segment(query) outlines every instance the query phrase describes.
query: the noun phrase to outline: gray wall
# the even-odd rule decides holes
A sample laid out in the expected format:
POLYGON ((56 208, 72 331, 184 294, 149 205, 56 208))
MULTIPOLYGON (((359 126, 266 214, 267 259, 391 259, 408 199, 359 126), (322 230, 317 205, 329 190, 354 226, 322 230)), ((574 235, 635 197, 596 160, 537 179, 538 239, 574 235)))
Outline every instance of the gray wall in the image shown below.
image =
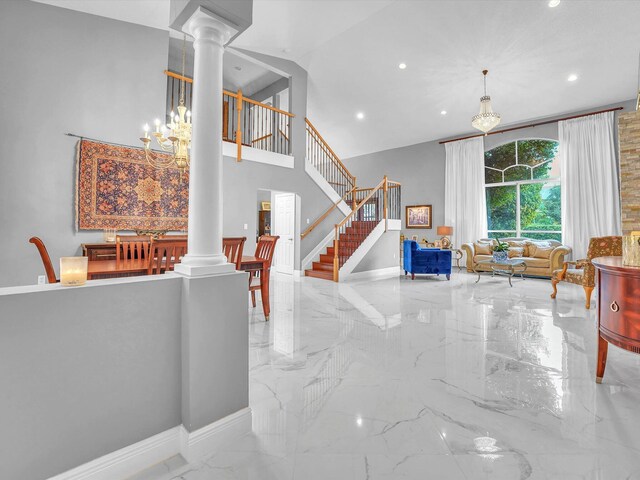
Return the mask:
POLYGON ((102 232, 74 231, 75 212, 74 205, 76 140, 63 134, 70 132, 111 142, 138 145, 142 125, 164 114, 166 80, 162 74, 167 62, 168 32, 23 0, 1 0, 0 5, 0 63, 3 73, 0 77, 3 112, 11 112, 0 116, 0 130, 5 141, 1 151, 0 198, 0 250, 8 253, 0 268, 0 286, 34 284, 44 271, 34 246, 27 242, 31 236, 40 236, 46 244, 55 266, 59 257, 80 254, 80 243, 102 241, 102 232))
POLYGON ((377 185, 382 179, 385 174, 392 180, 400 182, 402 186, 402 232, 405 236, 418 235, 419 239, 426 238, 430 241, 437 240, 436 227, 444 223, 444 199, 445 157, 444 147, 433 141, 364 155, 350 158, 344 161, 346 166, 357 179, 358 186, 368 187, 377 185), (405 214, 405 206, 410 205, 424 205, 432 205, 432 229, 406 229, 405 214))
POLYGON ((0 401, 3 434, 0 438, 0 479, 42 480, 181 424, 181 331, 180 304, 182 277, 158 276, 111 285, 70 288, 58 285, 44 286, 32 293, 7 294, 0 289, 0 380, 3 386, 0 401))
POLYGON ((355 273, 368 271, 393 267, 398 267, 399 263, 399 241, 400 231, 387 231, 382 235, 353 271, 355 273))
MULTIPOLYGON (((0 250, 10 253, 0 267, 0 286, 34 284, 44 271, 35 247, 27 242, 31 236, 40 236, 46 244, 56 270, 59 257, 80 254, 80 243, 102 242, 102 231, 75 231, 74 189, 77 139, 63 135, 70 132, 105 141, 138 146, 142 125, 164 114, 166 79, 163 73, 168 61, 168 32, 28 1, 2 0, 0 4, 0 62, 5 72, 20 72, 19 77, 0 75, 4 111, 12 113, 0 116, 0 129, 7 140, 1 154, 0 201, 0 250)), ((259 188, 299 193, 303 228, 308 217, 312 223, 332 203, 304 171, 307 72, 291 61, 245 52, 259 61, 272 64, 291 77, 290 102, 295 117, 292 121, 292 146, 295 157, 295 170, 246 161, 239 163, 227 156, 224 161, 224 235, 229 236, 248 236, 246 252, 254 252, 257 220, 254 199, 259 188)), ((340 216, 336 214, 302 241, 296 239, 296 269, 301 260, 326 234, 340 216)))

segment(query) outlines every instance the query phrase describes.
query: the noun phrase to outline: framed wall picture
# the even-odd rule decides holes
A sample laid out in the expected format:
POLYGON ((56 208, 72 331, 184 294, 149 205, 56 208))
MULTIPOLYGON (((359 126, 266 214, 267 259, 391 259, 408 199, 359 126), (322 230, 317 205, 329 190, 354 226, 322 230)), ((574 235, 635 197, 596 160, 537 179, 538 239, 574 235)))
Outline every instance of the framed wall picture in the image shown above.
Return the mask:
POLYGON ((264 211, 270 211, 271 209, 271 202, 269 201, 262 201, 261 204, 261 209, 264 211))
POLYGON ((419 205, 417 206, 406 206, 405 218, 406 224, 406 228, 411 228, 432 229, 432 205, 419 205))

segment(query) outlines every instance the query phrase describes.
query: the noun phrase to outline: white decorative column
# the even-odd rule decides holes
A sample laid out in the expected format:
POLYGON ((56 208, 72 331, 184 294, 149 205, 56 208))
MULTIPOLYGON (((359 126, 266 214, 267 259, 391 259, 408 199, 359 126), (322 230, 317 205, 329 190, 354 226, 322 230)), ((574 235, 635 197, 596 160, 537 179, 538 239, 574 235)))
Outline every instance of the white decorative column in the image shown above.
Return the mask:
POLYGON ((229 26, 219 17, 199 7, 184 25, 183 30, 194 38, 194 93, 192 105, 192 132, 189 189, 189 199, 188 252, 180 264, 175 265, 175 271, 187 276, 200 276, 234 271, 235 267, 227 262, 222 246, 223 226, 222 133, 223 58, 224 46, 237 30, 229 26))

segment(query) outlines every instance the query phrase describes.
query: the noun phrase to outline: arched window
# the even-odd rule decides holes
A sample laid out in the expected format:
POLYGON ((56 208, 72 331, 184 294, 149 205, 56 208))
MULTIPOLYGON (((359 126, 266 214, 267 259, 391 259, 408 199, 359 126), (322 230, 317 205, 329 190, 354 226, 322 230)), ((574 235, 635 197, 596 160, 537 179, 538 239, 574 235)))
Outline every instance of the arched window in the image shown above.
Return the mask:
POLYGON ((537 239, 552 239, 561 240, 561 208, 560 165, 557 156, 558 142, 543 139, 520 140, 502 145, 485 152, 485 178, 489 237, 527 237, 537 239))

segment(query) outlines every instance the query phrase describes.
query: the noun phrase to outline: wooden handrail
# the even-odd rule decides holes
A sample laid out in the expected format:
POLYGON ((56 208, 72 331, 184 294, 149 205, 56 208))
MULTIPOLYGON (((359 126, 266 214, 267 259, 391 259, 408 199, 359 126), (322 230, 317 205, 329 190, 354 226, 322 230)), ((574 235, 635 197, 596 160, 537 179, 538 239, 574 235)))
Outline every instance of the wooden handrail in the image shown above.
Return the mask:
POLYGON ((190 78, 170 71, 169 70, 165 70, 164 72, 167 76, 175 78, 179 80, 184 81, 188 83, 193 83, 193 79, 190 78))
POLYGON ((252 144, 268 138, 272 136, 274 134, 270 133, 268 134, 267 134, 251 141, 252 144))
POLYGON ((376 191, 383 187, 385 180, 383 179, 379 184, 371 189, 372 190, 361 202, 357 204, 356 209, 351 212, 338 224, 336 224, 336 235, 338 230, 338 229, 345 225, 350 218, 371 198, 376 191))
POLYGON ((339 280, 339 271, 340 267, 339 252, 340 245, 339 234, 340 228, 342 228, 379 189, 386 184, 386 177, 375 187, 373 187, 372 191, 343 219, 340 223, 335 225, 333 246, 334 250, 333 269, 333 281, 338 282, 339 280))
POLYGON ((330 207, 310 226, 301 234, 301 239, 303 239, 317 227, 335 208, 348 197, 348 195, 352 193, 354 189, 351 189, 341 198, 330 207))
POLYGON ((295 117, 295 115, 291 113, 263 103, 254 100, 247 97, 242 98, 245 102, 254 104, 259 106, 265 108, 290 117, 295 117))
MULTIPOLYGON (((294 114, 254 100, 243 96, 243 101, 257 105, 282 114, 291 117, 295 117, 295 114, 294 114)), ((168 70, 163 71, 166 75, 188 83, 193 83, 193 79, 170 71, 168 70)), ((223 90, 223 94, 236 98, 238 98, 238 94, 230 91, 223 90)))
POLYGON ((332 155, 334 160, 340 165, 346 174, 351 178, 353 178, 353 176, 335 153, 331 148, 326 141, 318 131, 309 120, 308 118, 305 118, 305 121, 310 128, 311 128, 313 132, 324 145, 332 155))
POLYGON ((289 141, 289 139, 287 135, 279 128, 278 129, 279 133, 285 138, 285 140, 289 141))
POLYGON ((346 168, 339 160, 335 155, 331 149, 326 143, 322 137, 318 137, 313 130, 307 129, 308 133, 309 131, 316 141, 316 142, 328 157, 338 160, 339 163, 335 163, 338 168, 346 177, 350 178, 354 178, 346 168))

